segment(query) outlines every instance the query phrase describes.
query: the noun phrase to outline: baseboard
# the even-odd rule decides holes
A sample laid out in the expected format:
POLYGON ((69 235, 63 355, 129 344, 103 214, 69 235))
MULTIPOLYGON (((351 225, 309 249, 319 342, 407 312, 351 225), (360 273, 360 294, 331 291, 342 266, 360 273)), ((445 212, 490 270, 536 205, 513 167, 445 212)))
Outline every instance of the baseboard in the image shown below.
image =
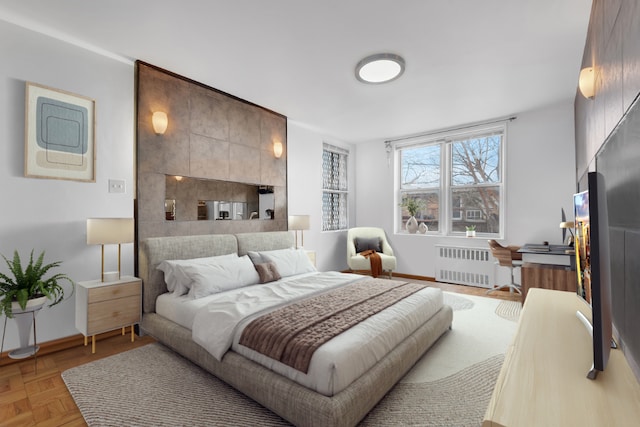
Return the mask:
MULTIPOLYGON (((41 356, 76 347, 80 346, 84 346, 84 335, 80 334, 74 335, 38 344, 40 348, 36 355, 41 356)), ((18 363, 25 360, 30 360, 30 358, 24 359, 12 359, 7 356, 11 349, 0 354, 0 367, 9 365, 14 363, 18 363)), ((96 342, 116 335, 121 335, 121 329, 115 329, 115 330, 96 335, 96 342)))

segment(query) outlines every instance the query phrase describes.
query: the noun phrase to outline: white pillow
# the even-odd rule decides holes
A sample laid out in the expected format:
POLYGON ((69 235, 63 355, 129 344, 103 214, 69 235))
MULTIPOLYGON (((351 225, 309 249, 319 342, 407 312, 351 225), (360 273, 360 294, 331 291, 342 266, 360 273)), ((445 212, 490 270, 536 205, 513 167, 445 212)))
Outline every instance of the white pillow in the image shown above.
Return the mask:
POLYGON ((189 291, 189 296, 195 299, 216 293, 259 283, 259 275, 249 257, 247 255, 233 259, 224 260, 215 264, 194 264, 186 266, 181 266, 181 268, 191 281, 191 287, 189 291))
POLYGON ((278 271, 282 277, 284 277, 317 271, 311 262, 304 249, 284 249, 282 250, 264 251, 259 253, 261 259, 265 262, 271 262, 275 264, 278 271))
POLYGON ((166 260, 161 262, 157 267, 160 270, 164 272, 164 278, 169 292, 172 292, 177 295, 182 295, 188 292, 191 284, 191 281, 187 275, 183 272, 181 267, 196 264, 215 264, 230 259, 237 259, 238 257, 236 253, 234 253, 225 255, 182 260, 166 260))

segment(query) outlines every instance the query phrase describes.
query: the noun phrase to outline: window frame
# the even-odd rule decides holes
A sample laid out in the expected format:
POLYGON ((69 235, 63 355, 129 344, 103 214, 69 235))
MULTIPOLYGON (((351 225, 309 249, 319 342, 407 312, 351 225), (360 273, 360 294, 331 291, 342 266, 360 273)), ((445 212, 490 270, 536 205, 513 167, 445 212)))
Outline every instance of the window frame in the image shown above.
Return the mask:
MULTIPOLYGON (((499 231, 495 233, 484 232, 475 234, 479 236, 500 239, 504 236, 506 217, 506 190, 507 186, 506 167, 507 125, 506 121, 495 124, 469 127, 462 131, 444 131, 425 136, 404 139, 394 144, 394 160, 395 174, 394 199, 395 205, 394 224, 395 234, 409 234, 401 223, 402 211, 400 204, 404 195, 433 191, 434 187, 402 189, 402 150, 430 145, 441 145, 440 186, 437 190, 440 195, 438 231, 429 230, 425 235, 448 237, 466 237, 465 231, 453 231, 454 223, 467 220, 467 214, 463 207, 458 207, 459 213, 458 217, 453 215, 456 210, 453 205, 454 201, 453 193, 455 189, 490 187, 497 187, 500 194, 499 199, 499 231), (492 135, 501 135, 498 172, 500 180, 494 182, 477 184, 453 185, 453 159, 452 146, 456 142, 491 136, 492 135)), ((479 220, 468 219, 471 223, 479 220)))
POLYGON ((347 230, 349 227, 349 211, 350 199, 349 172, 350 150, 336 145, 325 142, 323 142, 322 153, 322 173, 323 175, 322 184, 321 215, 321 232, 338 232, 347 230), (325 179, 324 181, 325 167, 324 156, 325 150, 340 156, 345 156, 344 161, 345 166, 344 177, 344 189, 325 188, 325 179), (338 228, 333 228, 325 229, 326 224, 325 217, 324 200, 325 194, 329 194, 338 195, 339 197, 344 196, 344 218, 338 218, 338 228))

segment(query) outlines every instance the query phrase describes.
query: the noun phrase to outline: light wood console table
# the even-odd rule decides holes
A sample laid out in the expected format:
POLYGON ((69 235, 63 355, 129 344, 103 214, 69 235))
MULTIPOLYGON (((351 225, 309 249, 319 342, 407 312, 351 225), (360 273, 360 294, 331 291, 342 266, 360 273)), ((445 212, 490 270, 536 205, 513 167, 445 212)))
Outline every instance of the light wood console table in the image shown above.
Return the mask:
POLYGON ((533 288, 529 291, 514 339, 508 350, 483 422, 483 427, 496 426, 508 427, 541 426, 625 426, 636 425, 640 419, 640 386, 620 349, 612 349, 609 361, 605 371, 599 373, 596 380, 587 379, 586 375, 592 364, 592 352, 591 339, 586 328, 576 316, 577 309, 591 319, 591 312, 587 305, 571 292, 533 288))

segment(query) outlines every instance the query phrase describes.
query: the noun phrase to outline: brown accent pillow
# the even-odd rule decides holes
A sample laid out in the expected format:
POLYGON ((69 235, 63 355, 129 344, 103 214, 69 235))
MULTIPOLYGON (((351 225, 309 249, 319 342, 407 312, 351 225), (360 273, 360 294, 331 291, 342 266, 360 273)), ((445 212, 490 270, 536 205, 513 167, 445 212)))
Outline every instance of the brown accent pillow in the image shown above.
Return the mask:
POLYGON ((271 262, 263 263, 255 264, 255 267, 259 275, 260 281, 261 284, 279 280, 281 276, 276 267, 275 263, 271 262))

